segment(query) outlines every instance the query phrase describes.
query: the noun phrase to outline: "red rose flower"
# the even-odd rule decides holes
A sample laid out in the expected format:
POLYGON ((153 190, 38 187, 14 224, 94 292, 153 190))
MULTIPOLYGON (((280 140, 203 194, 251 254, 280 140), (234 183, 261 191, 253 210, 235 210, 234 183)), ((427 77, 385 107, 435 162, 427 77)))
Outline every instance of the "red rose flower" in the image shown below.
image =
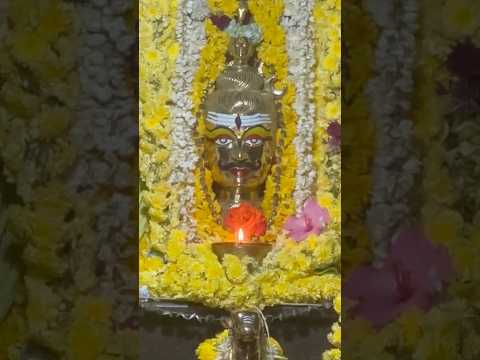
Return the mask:
POLYGON ((250 204, 243 201, 240 206, 231 208, 225 216, 224 223, 227 228, 236 234, 240 228, 243 230, 244 236, 244 240, 247 241, 253 236, 260 236, 266 233, 266 219, 262 212, 250 204))

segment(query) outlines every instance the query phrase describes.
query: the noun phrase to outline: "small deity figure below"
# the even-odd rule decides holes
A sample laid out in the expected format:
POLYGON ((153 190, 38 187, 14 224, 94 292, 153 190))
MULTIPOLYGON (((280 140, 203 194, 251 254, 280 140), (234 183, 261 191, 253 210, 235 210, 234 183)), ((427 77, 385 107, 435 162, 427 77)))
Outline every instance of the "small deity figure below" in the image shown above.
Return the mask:
POLYGON ((245 37, 232 37, 229 49, 229 54, 232 60, 227 66, 216 81, 215 89, 207 95, 204 106, 206 122, 205 151, 206 165, 212 173, 215 194, 224 212, 246 201, 259 208, 262 200, 266 179, 275 160, 276 138, 276 132, 278 125, 278 108, 276 100, 283 94, 272 87, 273 78, 265 79, 261 74, 258 68, 253 66, 255 50, 255 44, 245 37))
POLYGON ((270 343, 267 332, 266 325, 261 315, 257 310, 251 309, 248 310, 234 311, 228 321, 229 335, 228 341, 222 349, 218 360, 289 360, 283 356, 283 352, 278 343, 274 344, 270 343))

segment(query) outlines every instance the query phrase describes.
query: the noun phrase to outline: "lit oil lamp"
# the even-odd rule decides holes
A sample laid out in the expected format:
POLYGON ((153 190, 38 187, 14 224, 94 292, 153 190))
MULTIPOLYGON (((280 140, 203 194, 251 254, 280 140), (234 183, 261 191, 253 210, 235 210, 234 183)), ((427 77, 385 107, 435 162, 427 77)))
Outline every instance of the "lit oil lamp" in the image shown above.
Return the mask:
POLYGON ((245 233, 243 229, 239 228, 235 235, 235 242, 226 242, 216 243, 212 244, 212 248, 213 252, 218 256, 219 261, 222 261, 225 254, 230 254, 239 257, 240 259, 247 256, 254 258, 259 264, 272 249, 272 245, 268 243, 251 242, 245 241, 245 233))

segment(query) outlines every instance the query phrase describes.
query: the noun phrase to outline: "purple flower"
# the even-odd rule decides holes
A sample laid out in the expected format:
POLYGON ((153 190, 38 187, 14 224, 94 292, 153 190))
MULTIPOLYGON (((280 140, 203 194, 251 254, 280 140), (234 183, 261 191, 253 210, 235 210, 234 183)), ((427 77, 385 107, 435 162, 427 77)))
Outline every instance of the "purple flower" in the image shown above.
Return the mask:
POLYGON ((457 76, 462 79, 466 79, 480 75, 480 68, 478 65, 480 62, 480 48, 475 47, 475 46, 469 38, 466 41, 458 43, 454 46, 452 50, 447 59, 446 63, 447 67, 451 73, 457 76))
POLYGON ((332 150, 338 150, 341 144, 341 125, 336 121, 332 121, 334 122, 331 122, 327 129, 327 132, 330 137, 331 138, 327 141, 329 145, 332 150))
POLYGON ((352 312, 354 316, 358 316, 368 320, 377 328, 382 327, 400 315, 403 311, 413 307, 426 311, 432 306, 436 293, 447 283, 451 280, 454 275, 453 265, 446 248, 434 244, 427 239, 419 229, 407 229, 402 232, 398 238, 392 245, 388 256, 383 266, 377 269, 372 266, 361 266, 348 276, 345 282, 342 294, 347 298, 355 302, 352 312))
POLYGON ((478 65, 480 61, 480 49, 474 45, 470 39, 467 40, 456 44, 447 58, 446 65, 448 69, 456 78, 450 84, 450 91, 457 100, 457 111, 478 113, 480 102, 480 69, 478 65))
POLYGON ((284 229, 288 231, 290 237, 297 241, 301 241, 307 238, 311 234, 320 234, 325 228, 330 221, 328 210, 320 206, 312 199, 307 200, 301 213, 296 217, 289 217, 284 225, 284 229))
POLYGON ((210 18, 212 22, 218 29, 222 31, 226 29, 230 23, 231 20, 230 17, 229 17, 225 15, 211 15, 210 18))

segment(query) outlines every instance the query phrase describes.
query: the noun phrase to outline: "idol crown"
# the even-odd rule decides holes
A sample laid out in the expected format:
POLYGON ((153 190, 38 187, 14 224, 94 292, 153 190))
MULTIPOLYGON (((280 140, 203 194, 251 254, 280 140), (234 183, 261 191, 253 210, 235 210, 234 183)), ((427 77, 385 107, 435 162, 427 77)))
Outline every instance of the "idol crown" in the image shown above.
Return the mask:
POLYGON ((254 52, 254 45, 245 38, 232 38, 229 52, 233 60, 217 78, 215 88, 207 97, 205 104, 205 109, 207 113, 207 119, 212 122, 216 123, 215 118, 222 114, 231 119, 234 117, 226 115, 233 114, 248 115, 259 114, 259 120, 270 123, 276 120, 277 107, 276 100, 283 95, 283 91, 278 91, 273 88, 274 77, 265 79, 258 69, 250 65, 254 52), (212 113, 217 114, 212 117, 212 113))

